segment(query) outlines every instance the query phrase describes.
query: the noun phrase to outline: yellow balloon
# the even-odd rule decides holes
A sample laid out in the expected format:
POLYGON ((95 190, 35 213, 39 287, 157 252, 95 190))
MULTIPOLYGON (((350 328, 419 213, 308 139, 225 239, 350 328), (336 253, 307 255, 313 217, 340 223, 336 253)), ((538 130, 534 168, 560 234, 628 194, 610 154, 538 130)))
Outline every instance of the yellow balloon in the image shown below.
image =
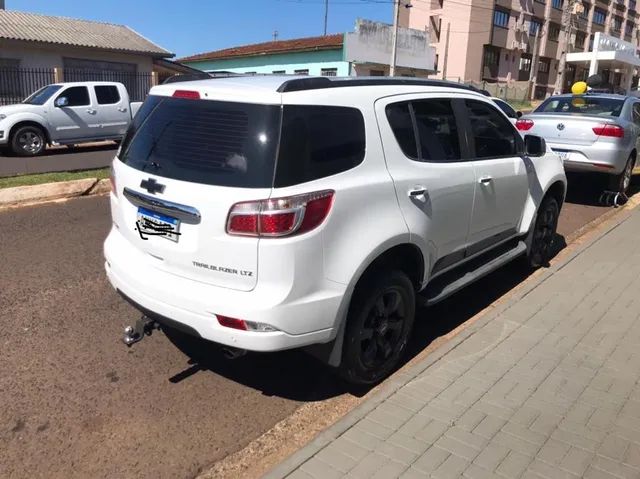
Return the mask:
POLYGON ((582 81, 581 81, 574 83, 571 88, 572 93, 575 94, 582 94, 586 92, 587 90, 587 86, 586 82, 582 81))

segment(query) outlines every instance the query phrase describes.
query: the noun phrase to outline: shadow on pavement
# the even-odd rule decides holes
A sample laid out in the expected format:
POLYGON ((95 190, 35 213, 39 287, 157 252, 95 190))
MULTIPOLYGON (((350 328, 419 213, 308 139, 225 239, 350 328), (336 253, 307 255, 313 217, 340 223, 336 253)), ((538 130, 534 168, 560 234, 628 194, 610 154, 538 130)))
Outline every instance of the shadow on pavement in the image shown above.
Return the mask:
MULTIPOLYGON (((320 401, 346 393, 361 397, 371 388, 357 388, 344 384, 331 368, 301 351, 289 351, 268 354, 250 353, 243 357, 232 360, 225 359, 221 348, 213 343, 187 336, 177 331, 165 330, 167 336, 188 358, 185 369, 168 380, 176 383, 202 372, 212 372, 244 385, 263 392, 266 396, 276 396, 298 401, 320 401)), ((412 359, 438 338, 449 333, 487 307, 527 278, 532 272, 524 261, 516 260, 431 308, 418 308, 414 329, 403 364, 412 359)), ((565 238, 558 235, 555 255, 566 246, 565 238)))
MULTIPOLYGON (((602 193, 606 188, 606 177, 600 177, 587 174, 571 173, 567 173, 568 186, 567 190, 566 201, 568 203, 588 206, 607 207, 599 201, 602 193)), ((632 196, 640 192, 640 174, 633 175, 628 197, 632 196)))

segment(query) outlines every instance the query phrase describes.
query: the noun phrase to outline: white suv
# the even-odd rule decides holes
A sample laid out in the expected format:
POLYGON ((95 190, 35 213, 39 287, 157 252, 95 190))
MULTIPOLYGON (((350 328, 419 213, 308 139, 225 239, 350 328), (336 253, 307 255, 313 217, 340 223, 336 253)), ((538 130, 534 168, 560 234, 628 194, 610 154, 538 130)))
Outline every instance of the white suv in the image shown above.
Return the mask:
POLYGON ((113 164, 111 203, 113 226, 105 244, 106 272, 114 288, 153 321, 181 329, 236 351, 273 351, 303 347, 337 367, 348 381, 371 384, 390 374, 399 362, 414 322, 416 301, 431 305, 522 254, 535 266, 548 261, 567 184, 562 164, 539 137, 522 137, 491 99, 464 86, 430 80, 403 79, 254 76, 222 78, 154 86, 125 138, 113 164))

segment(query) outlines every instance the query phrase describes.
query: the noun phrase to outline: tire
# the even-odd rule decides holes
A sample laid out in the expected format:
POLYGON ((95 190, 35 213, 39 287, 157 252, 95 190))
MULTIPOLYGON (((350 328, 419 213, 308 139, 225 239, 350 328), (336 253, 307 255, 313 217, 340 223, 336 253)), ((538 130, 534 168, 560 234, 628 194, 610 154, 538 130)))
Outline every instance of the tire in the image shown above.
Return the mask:
POLYGON ((628 192, 631 182, 631 180, 636 159, 632 155, 628 159, 623 172, 618 175, 612 176, 610 178, 609 185, 609 189, 614 192, 626 194, 628 192))
POLYGON ((543 200, 538 210, 533 228, 530 234, 530 242, 527 254, 527 262, 531 268, 535 268, 548 265, 549 261, 552 257, 557 239, 557 227, 560 210, 558 201, 553 196, 546 196, 543 200))
POLYGON ((46 138, 42 128, 29 125, 18 128, 12 135, 10 143, 12 153, 18 156, 27 157, 31 157, 39 155, 44 151, 46 144, 46 138))
POLYGON ((350 384, 367 385, 374 385, 390 375, 398 365, 405 351, 408 339, 412 329, 415 316, 415 292, 413 284, 404 272, 397 270, 380 270, 375 275, 364 279, 363 283, 357 287, 349 309, 343 345, 343 353, 339 373, 342 378, 350 384))

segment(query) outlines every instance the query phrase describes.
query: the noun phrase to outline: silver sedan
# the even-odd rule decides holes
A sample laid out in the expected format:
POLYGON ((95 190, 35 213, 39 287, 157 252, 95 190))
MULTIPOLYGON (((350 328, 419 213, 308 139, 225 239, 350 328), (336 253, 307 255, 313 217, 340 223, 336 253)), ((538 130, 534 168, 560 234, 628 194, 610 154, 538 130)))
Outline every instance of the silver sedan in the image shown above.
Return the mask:
POLYGON ((532 134, 544 137, 547 145, 561 157, 567 172, 593 172, 609 176, 609 190, 626 193, 630 185, 632 175, 640 145, 640 98, 608 94, 587 94, 581 95, 563 95, 553 96, 546 100, 533 112, 517 120, 516 127, 524 134, 532 134))

